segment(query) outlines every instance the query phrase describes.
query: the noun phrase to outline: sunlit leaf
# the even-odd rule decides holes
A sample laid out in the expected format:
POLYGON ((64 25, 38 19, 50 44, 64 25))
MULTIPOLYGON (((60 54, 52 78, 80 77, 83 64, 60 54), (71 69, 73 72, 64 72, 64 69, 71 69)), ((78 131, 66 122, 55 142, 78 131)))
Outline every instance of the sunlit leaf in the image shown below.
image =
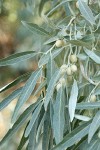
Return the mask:
POLYGON ((70 95, 69 102, 69 106, 68 110, 69 108, 69 113, 71 122, 72 122, 74 118, 75 110, 77 102, 78 92, 78 88, 76 80, 74 80, 74 83, 73 83, 70 95))
POLYGON ((87 49, 84 49, 85 52, 92 60, 98 64, 100 64, 100 57, 95 54, 94 52, 87 49))
POLYGON ((42 105, 42 103, 40 103, 34 111, 32 115, 32 117, 29 123, 29 124, 26 129, 25 133, 25 137, 27 137, 30 133, 33 126, 40 112, 42 105))
POLYGON ((80 11, 84 18, 88 21, 93 25, 95 24, 95 17, 94 17, 92 12, 88 5, 82 0, 78 0, 79 7, 80 11))
POLYGON ((14 86, 28 78, 31 74, 31 72, 29 72, 25 74, 20 76, 13 81, 1 88, 0 89, 0 93, 14 86))
POLYGON ((89 129, 88 140, 88 142, 90 142, 93 136, 97 130, 100 126, 100 111, 98 111, 94 117, 89 129))
POLYGON ((64 110, 65 106, 64 97, 64 92, 62 88, 61 87, 57 93, 56 102, 55 100, 54 108, 53 123, 54 138, 55 137, 56 144, 60 143, 63 139, 64 126, 65 122, 64 112, 65 108, 64 110))
POLYGON ((0 146, 1 145, 11 138, 20 128, 25 122, 26 120, 32 112, 36 107, 38 104, 39 103, 37 103, 30 105, 22 114, 21 116, 20 114, 20 116, 17 121, 16 121, 12 127, 7 133, 4 137, 0 142, 0 146))
POLYGON ((38 79, 41 75, 41 70, 42 69, 38 70, 32 73, 30 77, 23 88, 20 96, 17 103, 13 114, 12 121, 14 122, 16 119, 19 111, 23 104, 25 103, 32 93, 36 85, 38 79))
POLYGON ((22 24, 32 32, 34 33, 34 32, 41 35, 47 35, 45 36, 49 35, 49 32, 48 32, 42 28, 40 27, 36 24, 30 23, 23 21, 22 20, 22 24))
POLYGON ((3 100, 2 101, 1 103, 0 101, 0 111, 9 105, 10 102, 20 95, 20 94, 22 90, 22 88, 20 88, 18 89, 13 92, 3 100))
MULTIPOLYGON (((43 54, 38 63, 39 67, 40 67, 46 64, 47 63, 48 63, 50 57, 50 53, 48 52, 47 54, 43 54)), ((52 52, 52 59, 53 59, 61 53, 64 48, 60 48, 58 49, 54 49, 56 50, 52 52)))
POLYGON ((14 54, 6 58, 0 59, 0 66, 5 66, 10 65, 21 62, 22 61, 26 60, 33 57, 37 55, 37 53, 33 51, 29 51, 27 52, 23 52, 14 54))
POLYGON ((45 110, 47 110, 47 107, 50 100, 52 96, 55 86, 56 83, 60 76, 60 71, 59 70, 55 71, 55 72, 52 77, 50 81, 48 86, 46 95, 44 103, 45 110))
POLYGON ((90 122, 86 122, 88 123, 85 123, 81 125, 75 129, 70 133, 66 135, 60 143, 51 150, 61 150, 66 149, 74 144, 82 138, 88 134, 88 132, 90 125, 89 126, 90 122))

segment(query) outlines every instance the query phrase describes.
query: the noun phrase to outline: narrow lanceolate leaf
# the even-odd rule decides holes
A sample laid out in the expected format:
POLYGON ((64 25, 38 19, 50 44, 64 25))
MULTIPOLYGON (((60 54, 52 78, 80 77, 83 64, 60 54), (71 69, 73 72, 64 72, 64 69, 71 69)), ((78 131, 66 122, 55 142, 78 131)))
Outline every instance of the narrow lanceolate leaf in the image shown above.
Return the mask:
POLYGON ((85 52, 92 60, 98 64, 100 64, 100 57, 95 54, 94 52, 87 49, 84 49, 85 52))
POLYGON ((21 62, 22 61, 26 60, 33 57, 37 55, 38 54, 33 51, 29 51, 27 52, 23 52, 14 54, 6 58, 0 59, 0 66, 5 66, 10 65, 21 62))
POLYGON ((68 40, 68 42, 74 45, 79 46, 86 47, 87 48, 91 48, 91 45, 88 43, 81 40, 68 40))
POLYGON ((53 75, 50 81, 48 86, 46 95, 44 103, 45 110, 47 110, 47 107, 51 98, 52 97, 55 86, 56 83, 60 76, 60 72, 58 69, 53 75))
POLYGON ((47 80, 46 80, 42 82, 37 89, 33 95, 34 96, 35 96, 46 86, 47 82, 47 80))
POLYGON ((64 123, 65 125, 64 110, 65 106, 64 97, 64 92, 62 88, 60 88, 57 94, 56 101, 54 105, 54 109, 53 122, 53 127, 54 135, 56 143, 56 144, 60 143, 63 139, 64 123))
POLYGON ((70 133, 66 135, 62 141, 56 146, 51 150, 61 150, 66 149, 71 146, 75 144, 77 141, 81 140, 81 138, 82 138, 88 134, 88 132, 90 125, 89 126, 90 122, 86 122, 88 123, 85 123, 81 125, 75 129, 70 133))
POLYGON ((32 117, 29 123, 29 124, 26 129, 25 133, 25 137, 27 137, 30 133, 33 126, 36 120, 37 119, 41 109, 42 105, 42 103, 40 103, 34 111, 32 115, 32 117))
POLYGON ((100 108, 100 102, 99 101, 97 102, 86 102, 78 103, 77 102, 76 109, 80 110, 87 109, 96 109, 100 108))
POLYGON ((20 76, 16 79, 10 83, 1 88, 0 89, 0 93, 14 86, 28 78, 31 74, 30 72, 28 73, 27 73, 23 75, 20 76))
POLYGON ((20 95, 20 94, 22 90, 22 88, 20 88, 18 89, 13 92, 8 96, 1 102, 0 103, 0 111, 9 105, 10 102, 20 95))
POLYGON ((82 0, 78 0, 79 8, 81 13, 86 20, 90 22, 91 25, 94 25, 95 23, 95 17, 94 17, 92 12, 88 5, 82 0))
MULTIPOLYGON (((48 63, 50 57, 50 53, 48 52, 47 54, 43 54, 39 61, 38 66, 39 64, 39 68, 40 67, 46 64, 47 63, 48 63)), ((56 49, 56 50, 52 52, 52 59, 53 59, 59 55, 62 51, 64 48, 58 48, 60 49, 56 49)))
POLYGON ((75 114, 75 118, 83 121, 88 121, 92 119, 90 117, 81 115, 75 114))
POLYGON ((74 82, 72 86, 71 92, 69 100, 69 113, 71 122, 72 122, 74 117, 76 105, 77 103, 78 92, 78 88, 76 80, 74 80, 74 82))
POLYGON ((30 23, 23 21, 22 20, 22 24, 32 32, 34 33, 34 32, 41 35, 49 35, 49 33, 47 31, 40 27, 36 24, 30 23))
POLYGON ((89 131, 88 138, 88 142, 90 142, 93 136, 97 130, 100 126, 100 111, 98 111, 93 119, 93 120, 90 126, 89 131))
POLYGON ((49 148, 48 149, 50 142, 49 144, 50 140, 50 130, 51 132, 50 123, 50 110, 49 108, 46 112, 44 123, 43 128, 43 133, 42 146, 42 150, 48 150, 49 148))
POLYGON ((25 131, 28 124, 28 122, 25 128, 24 132, 20 141, 20 145, 19 143, 17 150, 22 150, 22 149, 24 146, 28 139, 28 137, 25 137, 25 131))
POLYGON ((25 122, 26 120, 32 112, 36 107, 38 105, 38 101, 37 103, 30 105, 22 114, 14 124, 12 127, 7 133, 4 137, 0 142, 0 146, 12 137, 19 129, 25 122))
POLYGON ((48 0, 41 0, 39 6, 39 15, 40 15, 43 9, 44 5, 47 1, 50 1, 48 0))
POLYGON ((36 145, 36 135, 38 123, 38 119, 37 119, 31 130, 30 134, 29 135, 29 141, 28 146, 28 150, 34 150, 36 145))
POLYGON ((54 59, 53 61, 52 55, 51 53, 47 66, 47 84, 48 84, 50 80, 56 69, 54 59))
POLYGON ((18 113, 18 112, 24 103, 25 103, 32 93, 36 85, 38 79, 41 75, 41 70, 42 69, 38 70, 32 73, 30 77, 23 88, 20 96, 16 105, 15 110, 13 114, 12 121, 15 121, 17 117, 18 113))

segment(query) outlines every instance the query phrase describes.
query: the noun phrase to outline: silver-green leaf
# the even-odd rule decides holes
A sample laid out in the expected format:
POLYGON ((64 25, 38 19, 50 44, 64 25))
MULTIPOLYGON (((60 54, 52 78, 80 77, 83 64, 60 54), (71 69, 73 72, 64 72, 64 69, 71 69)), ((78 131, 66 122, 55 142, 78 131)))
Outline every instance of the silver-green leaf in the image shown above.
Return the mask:
POLYGON ((56 144, 60 143, 63 139, 64 126, 65 122, 64 113, 65 106, 64 97, 64 90, 61 88, 60 88, 57 93, 56 100, 54 105, 54 109, 53 122, 53 127, 54 135, 56 143, 56 144))
POLYGON ((14 54, 6 58, 0 59, 0 66, 1 66, 14 65, 12 64, 18 63, 22 61, 26 60, 33 57, 37 55, 37 53, 33 51, 26 51, 28 52, 23 52, 14 54))
POLYGON ((38 79, 41 75, 41 70, 42 69, 38 70, 32 73, 30 77, 23 88, 20 96, 16 105, 15 110, 13 114, 12 121, 14 122, 16 120, 18 113, 18 112, 24 103, 25 103, 32 93, 36 85, 38 79))
POLYGON ((97 130, 100 126, 100 111, 98 111, 94 117, 89 129, 88 140, 88 142, 90 142, 93 136, 97 130))
POLYGON ((53 75, 50 81, 48 86, 46 95, 44 103, 45 110, 47 110, 47 107, 50 100, 53 94, 53 90, 54 92, 55 85, 60 76, 60 72, 61 71, 57 70, 56 71, 53 75))
POLYGON ((78 0, 79 9, 84 18, 92 25, 96 24, 95 23, 95 17, 94 17, 92 12, 88 5, 82 0, 78 0))
POLYGON ((98 64, 100 64, 100 57, 95 54, 94 52, 87 49, 84 49, 85 52, 92 60, 98 64))
POLYGON ((74 80, 74 83, 73 83, 70 95, 69 102, 69 113, 71 122, 72 122, 74 118, 75 110, 77 102, 78 92, 78 88, 76 80, 74 80))

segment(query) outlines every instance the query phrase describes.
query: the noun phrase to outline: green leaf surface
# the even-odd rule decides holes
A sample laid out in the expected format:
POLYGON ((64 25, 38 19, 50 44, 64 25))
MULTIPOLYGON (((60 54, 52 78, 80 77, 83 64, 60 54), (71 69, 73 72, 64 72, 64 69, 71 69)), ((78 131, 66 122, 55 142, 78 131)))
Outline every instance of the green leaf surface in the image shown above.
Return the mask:
POLYGON ((18 89, 13 92, 3 100, 2 101, 1 103, 0 101, 0 111, 9 105, 10 102, 20 95, 20 94, 22 90, 22 88, 20 88, 18 89))
POLYGON ((20 128, 25 122, 26 120, 32 112, 36 107, 38 105, 38 101, 37 103, 35 103, 31 105, 22 113, 18 119, 14 124, 12 127, 3 138, 0 142, 0 145, 4 144, 5 142, 11 138, 12 138, 12 137, 20 128))
POLYGON ((12 119, 13 123, 16 119, 19 111, 22 106, 28 99, 32 93, 36 85, 38 79, 41 75, 41 70, 42 69, 38 70, 32 73, 30 77, 27 81, 25 85, 22 90, 21 94, 16 105, 13 115, 12 119))
POLYGON ((0 93, 5 91, 10 88, 14 86, 28 78, 30 76, 31 72, 29 72, 25 74, 20 76, 10 83, 1 88, 0 89, 0 93))
POLYGON ((35 96, 46 86, 47 82, 47 80, 44 80, 39 86, 35 92, 34 92, 33 96, 35 96))
POLYGON ((85 52, 92 60, 98 64, 100 64, 100 57, 95 54, 94 52, 87 49, 84 49, 85 52))
POLYGON ((48 86, 46 95, 44 103, 45 110, 47 110, 47 107, 51 98, 52 97, 55 86, 56 83, 60 76, 60 71, 58 70, 56 70, 51 79, 48 86))
MULTIPOLYGON (((39 64, 39 68, 40 67, 46 64, 47 63, 48 63, 50 57, 50 53, 48 52, 47 54, 43 54, 39 61, 38 66, 39 64)), ((52 52, 52 59, 53 59, 59 55, 62 51, 64 48, 62 47, 63 48, 54 49, 56 50, 52 52)))
POLYGON ((91 45, 88 43, 81 40, 68 40, 68 42, 74 45, 79 46, 86 47, 87 48, 91 48, 91 45))
POLYGON ((94 17, 92 12, 88 5, 82 0, 78 0, 79 8, 80 11, 84 18, 92 25, 96 24, 95 23, 95 17, 94 17))
POLYGON ((86 122, 88 123, 85 123, 81 125, 75 129, 70 133, 66 135, 62 141, 63 142, 61 142, 56 146, 51 150, 61 150, 66 149, 74 144, 82 138, 88 134, 88 132, 90 125, 89 126, 90 122, 86 122))
POLYGON ((14 54, 6 58, 0 59, 0 66, 1 66, 14 65, 12 64, 18 63, 22 61, 26 60, 33 57, 37 55, 37 53, 33 51, 26 51, 28 52, 23 52, 14 54))
POLYGON ((48 0, 41 0, 39 6, 39 15, 40 15, 46 2, 50 1, 48 0))
POLYGON ((49 34, 49 32, 48 32, 42 28, 37 25, 37 24, 25 22, 26 21, 22 21, 22 24, 32 32, 34 33, 34 32, 38 34, 48 36, 49 34))
POLYGON ((87 109, 96 109, 100 108, 100 102, 99 101, 97 102, 86 102, 78 103, 77 102, 76 109, 80 110, 87 109))
POLYGON ((43 128, 43 133, 42 146, 42 150, 48 150, 50 138, 50 130, 51 132, 50 125, 50 110, 49 108, 46 112, 45 117, 43 128))
POLYGON ((76 80, 74 80, 74 83, 73 83, 70 95, 69 102, 69 108, 68 106, 70 118, 71 122, 72 122, 74 118, 75 110, 77 102, 78 92, 78 88, 76 80))
POLYGON ((32 115, 32 117, 29 123, 29 124, 26 129, 25 133, 25 137, 27 137, 29 135, 34 124, 39 115, 42 105, 42 103, 40 103, 34 111, 32 115))
POLYGON ((65 106, 64 97, 64 89, 62 88, 60 88, 57 93, 56 100, 54 104, 54 108, 53 123, 53 127, 54 135, 56 143, 56 144, 60 143, 63 139, 63 135, 65 122, 64 112, 65 108, 64 110, 65 106))
MULTIPOLYGON (((29 141, 28 146, 28 150, 34 150, 36 145, 36 135, 38 123, 38 117, 37 119, 31 130, 31 131, 29 135, 29 141)), ((26 129, 27 129, 27 128, 26 127, 26 129)))
POLYGON ((49 80, 50 81, 52 76, 55 72, 56 69, 55 64, 55 63, 52 57, 52 53, 51 52, 50 56, 47 66, 47 84, 49 84, 49 80))
MULTIPOLYGON (((28 139, 28 137, 25 137, 25 130, 26 130, 26 127, 22 136, 22 138, 21 137, 20 144, 18 146, 17 150, 22 150, 23 147, 23 148, 28 139)), ((27 127, 27 126, 26 126, 27 127)))
POLYGON ((97 130, 100 126, 100 111, 98 111, 94 117, 89 129, 88 138, 88 142, 90 142, 93 136, 97 130))

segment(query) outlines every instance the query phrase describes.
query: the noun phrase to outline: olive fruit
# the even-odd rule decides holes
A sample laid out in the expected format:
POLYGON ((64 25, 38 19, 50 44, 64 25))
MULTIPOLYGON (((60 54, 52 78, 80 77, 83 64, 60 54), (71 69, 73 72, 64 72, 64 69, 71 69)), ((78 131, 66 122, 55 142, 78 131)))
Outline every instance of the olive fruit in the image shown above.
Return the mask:
POLYGON ((73 64, 72 66, 71 64, 71 70, 72 72, 76 72, 77 70, 77 66, 73 64))
POLYGON ((59 48, 65 45, 65 44, 64 40, 57 40, 55 44, 57 48, 58 47, 59 48))
POLYGON ((63 85, 65 85, 66 81, 65 78, 60 78, 59 80, 59 84, 60 83, 63 85))
POLYGON ((76 55, 72 55, 70 56, 70 60, 72 63, 76 63, 77 61, 77 56, 76 55))
POLYGON ((66 71, 67 75, 72 75, 72 72, 71 67, 68 67, 66 71))
POLYGON ((68 65, 64 64, 60 67, 60 71, 62 75, 66 73, 67 67, 67 66, 68 65))
POLYGON ((60 84, 59 82, 56 87, 57 92, 62 86, 61 82, 60 84))
POLYGON ((90 100, 91 102, 95 102, 96 100, 96 94, 95 96, 94 94, 90 96, 90 100))

